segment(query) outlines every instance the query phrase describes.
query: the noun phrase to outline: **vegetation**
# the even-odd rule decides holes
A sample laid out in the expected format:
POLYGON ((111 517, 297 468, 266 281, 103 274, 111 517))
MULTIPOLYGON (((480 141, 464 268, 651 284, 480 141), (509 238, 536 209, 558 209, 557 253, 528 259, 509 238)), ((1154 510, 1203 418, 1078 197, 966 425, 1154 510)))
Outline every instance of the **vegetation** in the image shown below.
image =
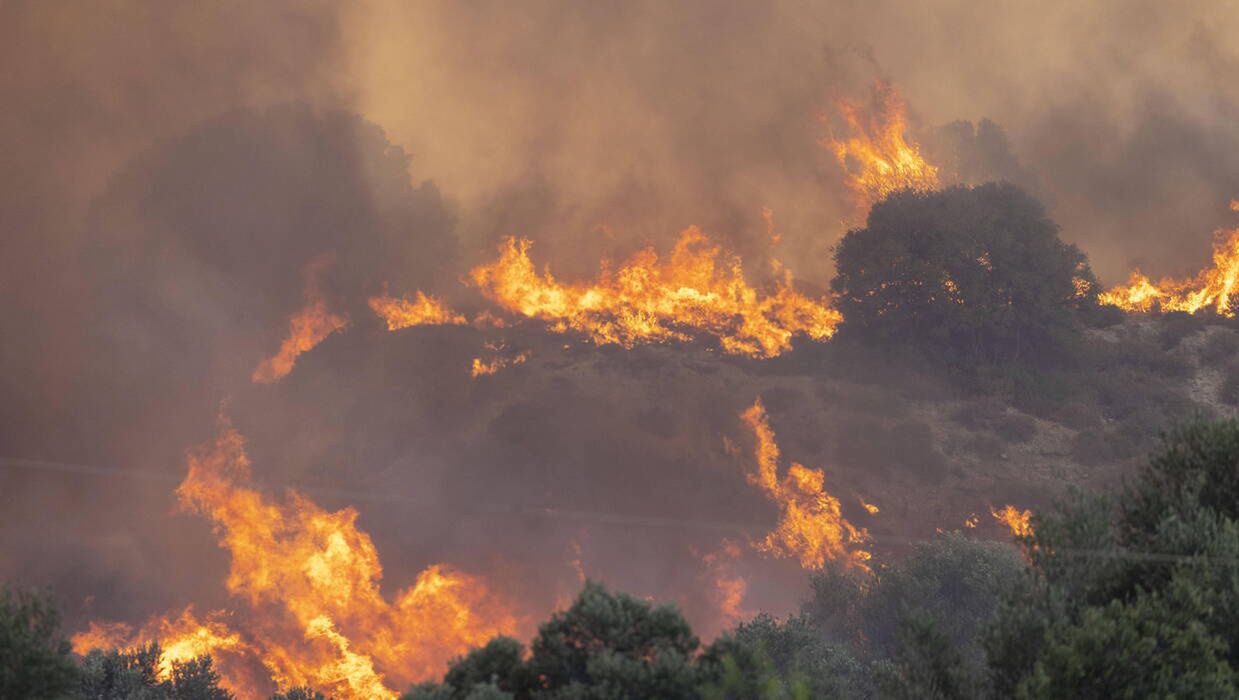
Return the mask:
POLYGON ((0 698, 53 698, 62 696, 76 685, 77 672, 70 654, 70 645, 60 633, 58 613, 46 595, 35 592, 12 591, 6 587, 0 591, 0 698))
POLYGON ((220 677, 214 668, 211 656, 204 656, 182 663, 174 663, 171 678, 158 678, 157 667, 161 649, 156 642, 146 646, 127 650, 93 651, 82 660, 81 669, 80 697, 95 700, 231 700, 233 695, 220 687, 220 677))
POLYGON ((1079 329, 1082 312, 1096 306, 1097 283, 1082 251, 1058 238, 1058 227, 1046 215, 1040 203, 1013 185, 992 183, 974 187, 956 187, 934 192, 902 191, 873 206, 864 228, 849 231, 835 250, 836 276, 831 284, 845 319, 844 332, 885 346, 912 343, 940 359, 959 364, 1014 361, 1052 349, 1079 329))

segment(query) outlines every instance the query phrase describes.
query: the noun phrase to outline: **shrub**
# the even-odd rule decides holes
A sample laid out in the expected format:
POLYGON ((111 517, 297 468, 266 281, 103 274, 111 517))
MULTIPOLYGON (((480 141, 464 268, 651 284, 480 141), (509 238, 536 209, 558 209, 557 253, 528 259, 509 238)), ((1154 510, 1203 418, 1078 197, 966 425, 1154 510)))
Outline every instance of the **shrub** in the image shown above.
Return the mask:
POLYGON ((1224 328, 1215 330, 1209 334, 1200 349, 1200 359, 1202 363, 1209 365, 1223 365, 1239 358, 1239 333, 1224 328))
POLYGON ((1218 391, 1218 397, 1224 403, 1231 406, 1239 406, 1239 361, 1227 367, 1218 391))

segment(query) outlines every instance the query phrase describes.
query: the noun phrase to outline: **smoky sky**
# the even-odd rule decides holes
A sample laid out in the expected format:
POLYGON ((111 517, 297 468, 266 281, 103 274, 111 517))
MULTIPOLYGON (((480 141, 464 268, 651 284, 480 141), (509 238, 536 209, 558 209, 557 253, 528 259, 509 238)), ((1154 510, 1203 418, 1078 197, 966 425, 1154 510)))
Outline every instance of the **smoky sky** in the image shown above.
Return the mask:
MULTIPOLYGON (((1184 274, 1205 262, 1212 230, 1233 223, 1227 204, 1239 191, 1237 8, 1218 3, 605 2, 82 4, 9 2, 0 12, 0 456, 96 465, 173 477, 183 472, 185 449, 210 438, 221 409, 248 435, 261 480, 314 485, 327 507, 356 506, 387 557, 392 587, 437 559, 485 571, 515 571, 513 587, 548 600, 574 580, 567 553, 576 541, 587 567, 627 587, 701 607, 699 570, 681 562, 718 544, 718 521, 771 522, 771 507, 743 479, 744 460, 726 451, 723 438, 744 439, 735 415, 761 395, 788 454, 828 473, 858 520, 855 496, 890 498, 954 480, 916 414, 855 382, 819 381, 812 348, 781 365, 724 360, 702 348, 598 349, 524 328, 496 338, 466 327, 385 332, 364 308, 368 294, 427 289, 470 304, 459 278, 508 234, 534 239, 534 257, 566 278, 594 273, 600 258, 668 244, 683 227, 698 225, 744 256, 750 275, 761 276, 771 255, 819 290, 831 279, 831 247, 855 220, 840 168, 819 142, 841 127, 833 106, 839 98, 864 98, 874 79, 889 80, 908 102, 913 135, 954 180, 1010 179, 1034 193, 1108 283, 1137 265, 1152 274, 1184 274), (326 255, 325 295, 351 325, 302 358, 291 376, 274 388, 250 385, 252 367, 279 346, 288 315, 300 306, 305 265, 326 255), (468 378, 468 359, 489 339, 534 352, 531 362, 482 382, 468 378), (782 241, 772 250, 761 213, 768 206, 782 241), (672 516, 701 525, 673 536, 661 524, 672 516), (630 516, 604 526, 574 513, 630 516), (397 494, 387 502, 352 498, 349 492, 397 494)), ((59 586, 76 617, 96 613, 132 619, 193 600, 218 602, 223 561, 205 524, 176 513, 170 483, 3 470, 0 575, 59 586)), ((775 569, 753 578, 757 590, 801 573, 775 569)), ((955 513, 903 505, 910 523, 955 513)))

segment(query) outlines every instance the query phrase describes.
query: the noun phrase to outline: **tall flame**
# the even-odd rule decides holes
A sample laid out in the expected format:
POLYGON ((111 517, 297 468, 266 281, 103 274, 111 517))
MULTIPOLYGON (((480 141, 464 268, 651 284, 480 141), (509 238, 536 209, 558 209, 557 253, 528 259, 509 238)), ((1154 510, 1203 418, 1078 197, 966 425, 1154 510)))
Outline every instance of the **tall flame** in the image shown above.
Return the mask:
POLYGON ((695 226, 683 231, 668 260, 660 260, 652 248, 640 252, 612 274, 604 264, 597 280, 590 283, 570 284, 557 281, 548 271, 540 275, 529 257, 530 241, 508 238, 501 247, 498 261, 475 268, 470 277, 484 295, 506 310, 549 322, 553 331, 579 331, 598 344, 618 344, 629 349, 639 343, 685 341, 700 333, 715 335, 727 353, 771 358, 789 349, 796 333, 818 340, 830 338, 842 317, 823 300, 813 300, 794 291, 790 274, 786 275, 771 295, 762 295, 745 281, 739 258, 726 254, 695 226))
POLYGON ((376 296, 369 299, 368 304, 375 313, 386 322, 389 332, 409 327, 423 325, 463 325, 468 322, 464 316, 453 311, 437 298, 417 291, 414 300, 392 297, 385 295, 376 296))
POLYGON ((866 570, 871 554, 862 547, 868 539, 868 532, 851 524, 842 514, 840 500, 824 490, 825 477, 821 470, 808 468, 794 461, 781 481, 778 475, 779 450, 762 402, 758 400, 740 416, 753 432, 756 440, 755 455, 757 470, 747 475, 749 482, 760 487, 781 510, 779 525, 759 545, 759 549, 775 555, 797 557, 804 568, 819 569, 828 561, 837 561, 866 570))
POLYGON ((748 589, 748 583, 735 569, 735 563, 741 553, 740 545, 730 540, 723 540, 719 548, 700 556, 711 579, 712 590, 708 595, 719 611, 719 629, 727 629, 752 616, 752 612, 743 608, 743 601, 748 589))
MULTIPOLYGON (((1126 311, 1146 312, 1154 310, 1196 313, 1203 310, 1212 310, 1221 315, 1231 317, 1235 316, 1233 295, 1239 293, 1239 228, 1216 231, 1212 259, 1212 266, 1187 279, 1166 278, 1156 283, 1138 271, 1133 272, 1127 284, 1116 287, 1100 294, 1098 298, 1101 303, 1116 306, 1126 311)), ((1239 201, 1231 201, 1231 209, 1239 212, 1239 201)))
POLYGON ((1009 504, 1000 510, 991 509, 991 515, 999 522, 1008 527, 1015 537, 1024 537, 1033 534, 1033 529, 1031 523, 1032 514, 1030 510, 1019 510, 1009 504))
POLYGON ((867 212, 873 203, 900 189, 933 190, 940 186, 938 169, 924 160, 917 144, 907 139, 907 106, 889 82, 875 81, 869 107, 847 99, 838 100, 837 109, 848 125, 851 135, 845 139, 830 138, 826 144, 833 152, 847 174, 848 184, 854 195, 857 212, 867 212))
MULTIPOLYGON (((492 595, 482 580, 437 564, 422 570, 413 585, 397 593, 391 602, 380 593, 382 570, 374 543, 355 525, 358 514, 352 507, 329 513, 296 492, 289 492, 286 504, 273 503, 249 486, 250 465, 240 433, 225 424, 214 445, 190 452, 188 475, 176 491, 183 507, 208 517, 232 559, 226 589, 249 607, 237 642, 259 659, 277 685, 284 687, 310 685, 339 698, 396 698, 394 689, 441 674, 448 660, 500 633, 513 633, 516 618, 492 595)), ((173 650, 173 642, 159 635, 167 649, 173 650)))
POLYGON ((251 378, 253 382, 267 384, 278 382, 290 372, 299 356, 313 348, 333 333, 348 325, 348 317, 330 312, 319 287, 318 278, 331 262, 331 257, 321 257, 308 264, 304 272, 305 284, 303 292, 304 305, 288 319, 288 333, 276 354, 262 361, 254 370, 251 378))

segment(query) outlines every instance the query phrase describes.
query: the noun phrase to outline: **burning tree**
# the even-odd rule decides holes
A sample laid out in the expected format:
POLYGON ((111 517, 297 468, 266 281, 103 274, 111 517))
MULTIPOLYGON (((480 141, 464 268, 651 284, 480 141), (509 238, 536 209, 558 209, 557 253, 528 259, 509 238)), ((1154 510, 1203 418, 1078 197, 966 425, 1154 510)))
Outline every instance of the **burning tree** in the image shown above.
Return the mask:
POLYGON ((1013 185, 992 183, 973 188, 956 187, 936 192, 900 191, 874 206, 864 228, 848 231, 834 253, 838 273, 832 283, 848 331, 860 336, 895 343, 912 343, 952 361, 995 361, 1019 359, 1050 346, 1077 327, 1077 310, 1096 304, 1097 284, 1083 252, 1059 239, 1057 225, 1047 217, 1040 203, 1013 185))

